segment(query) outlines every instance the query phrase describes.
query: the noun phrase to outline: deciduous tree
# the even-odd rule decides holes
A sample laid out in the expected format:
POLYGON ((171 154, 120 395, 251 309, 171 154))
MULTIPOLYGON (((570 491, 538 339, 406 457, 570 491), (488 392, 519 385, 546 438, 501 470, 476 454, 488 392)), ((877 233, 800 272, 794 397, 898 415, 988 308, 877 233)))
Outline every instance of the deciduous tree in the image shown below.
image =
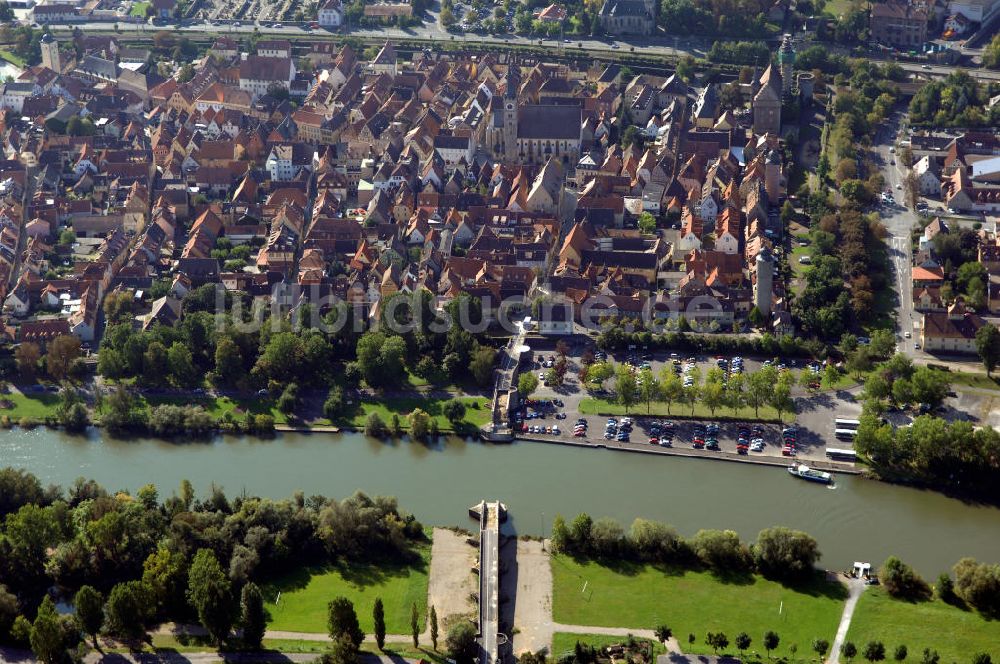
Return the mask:
POLYGON ((78 336, 72 335, 62 335, 57 337, 49 343, 46 356, 46 369, 53 378, 60 381, 67 377, 70 366, 74 360, 80 356, 81 342, 78 336))
POLYGON ((881 661, 885 659, 885 647, 882 642, 873 640, 868 642, 865 647, 863 653, 864 658, 873 664, 881 661))
POLYGON ((539 382, 537 376, 530 372, 523 372, 519 375, 518 382, 518 392, 522 398, 527 398, 534 393, 538 386, 539 382))
POLYGON ((458 664, 474 664, 478 656, 478 646, 475 629, 470 622, 460 621, 451 627, 446 638, 446 647, 450 657, 458 664))
POLYGON ((217 643, 223 643, 228 637, 235 617, 230 582, 220 565, 212 549, 199 549, 194 556, 189 572, 187 596, 190 603, 195 609, 202 625, 217 643))
POLYGON ((26 380, 31 380, 35 377, 41 353, 39 346, 35 343, 31 342, 22 342, 17 347, 14 353, 16 366, 21 377, 26 380))
POLYGON ((115 585, 110 592, 105 609, 108 632, 117 637, 129 639, 137 639, 144 635, 144 626, 150 612, 150 603, 148 590, 141 581, 129 581, 115 585))
POLYGON ((780 643, 780 637, 776 632, 768 630, 764 635, 763 640, 763 645, 770 659, 770 653, 778 647, 780 643))
POLYGON ((655 627, 654 633, 656 638, 661 644, 665 645, 668 640, 672 637, 672 631, 670 627, 666 625, 662 624, 655 627))
POLYGON ((989 377, 1000 362, 1000 329, 991 324, 985 324, 976 332, 976 343, 977 351, 987 372, 989 377))
POLYGON ((752 638, 745 632, 741 632, 734 638, 734 644, 741 654, 741 660, 744 652, 752 645, 752 638))

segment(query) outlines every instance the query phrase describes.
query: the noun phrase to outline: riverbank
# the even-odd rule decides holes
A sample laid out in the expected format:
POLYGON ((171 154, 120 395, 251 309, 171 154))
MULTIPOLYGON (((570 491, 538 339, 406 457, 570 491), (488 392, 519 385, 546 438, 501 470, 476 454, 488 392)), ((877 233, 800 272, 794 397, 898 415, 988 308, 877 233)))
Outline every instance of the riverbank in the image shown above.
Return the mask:
MULTIPOLYGON (((157 406, 194 406, 202 409, 216 422, 212 430, 219 433, 232 433, 252 435, 268 435, 273 431, 308 433, 335 433, 343 431, 363 431, 369 415, 377 414, 388 428, 394 416, 399 418, 399 430, 406 433, 410 429, 409 416, 417 407, 428 414, 441 433, 465 435, 474 433, 490 419, 489 400, 486 396, 443 393, 414 392, 367 399, 346 405, 342 414, 332 420, 324 416, 302 417, 282 412, 277 406, 277 400, 269 396, 218 394, 177 394, 157 392, 139 393, 135 408, 146 416, 157 406), (455 422, 444 415, 444 404, 454 399, 465 406, 464 415, 455 422), (248 426, 248 418, 271 418, 265 426, 248 426)), ((61 395, 50 386, 32 385, 23 390, 15 388, 0 396, 0 426, 30 428, 40 426, 56 426, 62 399, 61 395)), ((322 398, 305 396, 300 412, 322 412, 322 398)), ((100 427, 103 407, 99 405, 88 410, 92 425, 100 427)))
MULTIPOLYGON (((515 439, 526 442, 543 443, 593 449, 603 449, 642 454, 704 459, 764 466, 787 468, 796 459, 787 457, 763 456, 685 447, 665 447, 643 443, 626 443, 615 440, 588 440, 584 438, 565 438, 561 436, 527 436, 516 434, 515 439)), ((865 472, 852 463, 831 461, 809 460, 804 462, 812 468, 851 475, 861 475, 865 472)))

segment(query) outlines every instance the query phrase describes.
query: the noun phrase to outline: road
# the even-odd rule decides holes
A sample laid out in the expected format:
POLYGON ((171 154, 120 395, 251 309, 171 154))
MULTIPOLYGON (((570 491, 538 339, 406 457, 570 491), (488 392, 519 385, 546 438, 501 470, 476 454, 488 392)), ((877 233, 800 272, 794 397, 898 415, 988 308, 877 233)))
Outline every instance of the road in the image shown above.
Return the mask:
MULTIPOLYGON (((493 35, 474 33, 451 33, 442 28, 431 11, 431 19, 416 27, 404 29, 396 28, 353 29, 345 34, 364 39, 425 40, 462 43, 472 40, 478 44, 504 46, 542 46, 559 55, 566 49, 582 49, 594 54, 603 53, 607 56, 628 52, 661 57, 691 56, 704 59, 712 41, 696 37, 658 35, 649 37, 633 36, 599 39, 588 36, 575 36, 570 39, 541 38, 512 34, 493 35)), ((89 33, 111 32, 117 29, 117 33, 153 33, 163 30, 185 33, 232 34, 251 34, 256 28, 263 35, 291 40, 343 36, 343 32, 332 33, 324 29, 310 30, 304 25, 281 24, 280 28, 259 26, 250 21, 216 21, 214 25, 208 21, 190 20, 180 25, 154 25, 126 22, 113 23, 97 21, 49 25, 55 31, 67 31, 77 28, 89 33)), ((903 69, 912 74, 942 77, 962 68, 943 65, 926 65, 908 62, 897 62, 903 69)), ((980 69, 965 69, 978 80, 1000 82, 1000 71, 980 69)), ((874 54, 867 54, 868 60, 889 61, 874 54)))
POLYGON ((915 325, 918 321, 918 315, 913 310, 911 267, 912 259, 910 234, 919 221, 914 211, 905 206, 904 173, 896 160, 894 146, 904 113, 897 110, 877 133, 875 149, 880 162, 887 189, 891 191, 896 201, 896 205, 882 205, 881 210, 882 221, 889 233, 886 241, 893 272, 892 280, 898 299, 896 313, 899 349, 911 357, 915 355, 918 335, 915 325), (911 334, 910 339, 905 336, 906 332, 911 334))

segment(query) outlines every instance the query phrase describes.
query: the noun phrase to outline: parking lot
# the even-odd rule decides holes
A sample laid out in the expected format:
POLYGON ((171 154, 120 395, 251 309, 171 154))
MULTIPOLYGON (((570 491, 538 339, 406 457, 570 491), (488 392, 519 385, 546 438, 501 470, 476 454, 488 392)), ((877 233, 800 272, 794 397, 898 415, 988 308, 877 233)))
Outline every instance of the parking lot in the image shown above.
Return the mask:
MULTIPOLYGON (((782 426, 751 421, 696 420, 683 418, 683 407, 674 407, 674 417, 645 417, 643 404, 637 404, 631 414, 632 426, 627 440, 619 440, 621 416, 611 437, 606 437, 608 416, 581 415, 579 408, 581 400, 590 396, 580 383, 578 375, 584 348, 578 346, 566 354, 567 369, 562 386, 547 386, 540 381, 538 389, 531 397, 533 404, 522 411, 521 428, 529 427, 517 434, 521 438, 595 444, 608 447, 641 448, 661 447, 662 424, 671 421, 673 434, 670 442, 672 451, 689 450, 694 454, 767 458, 771 462, 789 458, 783 449, 782 426), (738 451, 740 428, 749 430, 748 444, 758 439, 761 445, 738 451), (711 423, 719 428, 714 434, 718 449, 710 449, 706 435, 711 423), (586 421, 586 431, 580 436, 573 435, 578 420, 586 421), (695 447, 700 425, 703 445, 695 447)), ((849 443, 838 442, 833 435, 834 417, 856 418, 861 411, 851 392, 825 392, 814 395, 800 395, 795 399, 798 413, 796 420, 796 458, 815 461, 826 459, 826 447, 850 447, 849 443)), ((682 354, 635 352, 610 353, 607 359, 617 364, 630 361, 640 366, 646 363, 657 377, 664 366, 680 361, 682 374, 688 365, 699 368, 703 380, 709 370, 720 365, 715 356, 682 354)), ((537 375, 544 375, 548 370, 549 358, 556 359, 555 351, 541 350, 534 353, 528 370, 537 375)), ((742 359, 743 373, 756 371, 768 360, 758 357, 742 359)), ((804 361, 776 358, 791 369, 801 369, 804 361)), ((732 357, 726 357, 727 368, 732 366, 732 357)))

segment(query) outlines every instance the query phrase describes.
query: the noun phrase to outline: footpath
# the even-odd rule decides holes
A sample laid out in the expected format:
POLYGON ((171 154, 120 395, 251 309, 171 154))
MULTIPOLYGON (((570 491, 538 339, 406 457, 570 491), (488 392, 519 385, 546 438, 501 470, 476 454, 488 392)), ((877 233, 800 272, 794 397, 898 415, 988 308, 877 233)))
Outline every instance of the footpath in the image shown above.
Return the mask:
POLYGON ((853 578, 846 581, 849 591, 849 595, 845 605, 834 641, 831 647, 831 652, 826 664, 839 664, 839 658, 841 649, 846 639, 854 611, 861 596, 864 592, 867 586, 863 579, 853 578))

